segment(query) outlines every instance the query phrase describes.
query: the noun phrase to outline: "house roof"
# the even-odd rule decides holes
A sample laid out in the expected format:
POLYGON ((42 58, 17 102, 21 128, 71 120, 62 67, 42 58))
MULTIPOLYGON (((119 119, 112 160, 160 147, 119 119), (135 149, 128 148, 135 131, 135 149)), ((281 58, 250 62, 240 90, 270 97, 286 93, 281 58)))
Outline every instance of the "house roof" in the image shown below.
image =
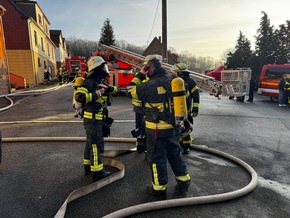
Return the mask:
MULTIPOLYGON (((156 37, 154 37, 154 38, 149 45, 145 50, 143 53, 143 56, 146 56, 152 54, 157 54, 162 55, 162 46, 161 37, 159 37, 159 39, 156 37)), ((172 65, 178 62, 178 55, 176 54, 174 54, 169 51, 167 51, 168 57, 168 64, 170 64, 172 65)))

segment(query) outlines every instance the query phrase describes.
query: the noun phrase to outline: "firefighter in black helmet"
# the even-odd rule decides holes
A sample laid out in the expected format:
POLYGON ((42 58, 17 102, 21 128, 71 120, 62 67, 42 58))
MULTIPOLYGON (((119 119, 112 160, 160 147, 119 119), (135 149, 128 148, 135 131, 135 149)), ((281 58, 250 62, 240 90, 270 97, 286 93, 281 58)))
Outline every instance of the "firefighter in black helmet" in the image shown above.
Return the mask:
POLYGON ((183 123, 185 124, 182 130, 182 132, 180 140, 180 144, 183 149, 183 154, 187 154, 189 153, 191 144, 193 139, 191 133, 192 132, 193 118, 197 116, 198 115, 199 105, 199 92, 198 88, 194 79, 190 77, 189 73, 187 69, 187 65, 183 63, 176 63, 171 69, 172 72, 179 77, 180 77, 184 80, 186 91, 186 97, 187 109, 188 113, 187 120, 183 123))
POLYGON ((187 168, 181 155, 179 146, 180 130, 180 126, 175 124, 174 114, 172 112, 169 93, 171 92, 171 80, 174 78, 166 72, 161 66, 161 56, 157 55, 150 55, 145 58, 144 66, 141 68, 140 73, 135 75, 141 81, 130 89, 128 94, 131 99, 134 99, 144 101, 145 113, 145 124, 146 140, 147 158, 150 164, 152 176, 152 186, 147 187, 147 192, 151 195, 157 196, 160 199, 166 199, 166 190, 168 181, 167 166, 167 158, 175 175, 176 181, 181 194, 184 198, 186 196, 190 183, 190 177, 187 171, 187 168), (146 74, 150 78, 146 83, 141 82, 146 79, 146 74))
POLYGON ((86 175, 91 174, 94 181, 98 180, 110 175, 110 172, 105 171, 102 160, 104 152, 103 125, 103 112, 104 102, 102 98, 102 94, 108 91, 110 92, 114 90, 114 87, 101 84, 102 79, 106 78, 109 74, 108 68, 106 63, 101 56, 93 56, 88 62, 88 74, 81 86, 77 88, 75 100, 83 105, 83 117, 84 127, 86 131, 86 142, 84 154, 84 167, 86 175))

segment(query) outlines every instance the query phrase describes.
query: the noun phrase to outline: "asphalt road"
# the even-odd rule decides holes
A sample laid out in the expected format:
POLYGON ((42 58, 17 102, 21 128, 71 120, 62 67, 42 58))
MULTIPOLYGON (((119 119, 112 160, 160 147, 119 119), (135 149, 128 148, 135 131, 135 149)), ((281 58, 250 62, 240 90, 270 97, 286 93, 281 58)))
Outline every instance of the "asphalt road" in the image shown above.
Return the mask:
MULTIPOLYGON (((237 102, 224 97, 220 100, 201 92, 200 114, 194 121, 194 144, 207 146, 214 149, 228 153, 248 163, 258 173, 258 185, 254 191, 242 197, 229 201, 211 204, 205 204, 158 210, 134 215, 131 217, 215 217, 286 218, 290 217, 290 162, 290 108, 282 108, 265 97, 256 95, 253 103, 243 102, 237 102)), ((67 197, 73 190, 92 183, 91 178, 83 174, 83 152, 84 142, 4 142, 2 150, 2 163, 0 167, 0 217, 9 218, 54 217, 57 212, 67 197)), ((39 95, 33 95, 23 99, 15 98, 16 104, 8 110, 0 112, 0 128, 3 138, 32 137, 84 137, 85 133, 81 119, 75 117, 71 104, 73 89, 70 84, 55 91, 39 95)), ((150 183, 150 173, 143 155, 133 152, 127 152, 113 158, 126 166, 124 178, 74 201, 68 204, 66 218, 81 217, 102 217, 120 209, 135 205, 154 201, 155 199, 146 194, 145 189, 150 183)), ((219 194, 240 189, 247 185, 251 179, 248 173, 241 167, 225 159, 203 152, 192 150, 189 155, 184 157, 192 179, 189 196, 194 197, 219 194)), ((131 138, 130 132, 134 127, 134 115, 130 101, 124 93, 113 99, 109 115, 115 119, 111 131, 111 137, 131 138)), ((178 198, 175 188, 174 176, 169 168, 168 199, 178 198)), ((106 143, 106 149, 110 150, 117 146, 129 146, 125 143, 106 143)))

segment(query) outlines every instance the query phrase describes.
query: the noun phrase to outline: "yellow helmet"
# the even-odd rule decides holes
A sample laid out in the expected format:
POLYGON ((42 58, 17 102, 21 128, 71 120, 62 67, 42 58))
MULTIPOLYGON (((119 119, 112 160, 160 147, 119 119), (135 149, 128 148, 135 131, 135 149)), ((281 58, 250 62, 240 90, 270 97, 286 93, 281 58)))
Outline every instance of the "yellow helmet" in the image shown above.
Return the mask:
POLYGON ((89 59, 88 64, 88 70, 89 72, 95 68, 101 65, 102 63, 106 63, 102 57, 100 56, 93 56, 93 57, 89 59))
POLYGON ((162 62, 162 56, 157 54, 153 54, 155 55, 150 55, 146 56, 143 64, 146 65, 150 60, 155 59, 160 60, 158 61, 162 62))
POLYGON ((73 86, 76 87, 77 87, 81 86, 84 81, 84 78, 82 77, 77 77, 75 80, 75 82, 73 86))
POLYGON ((171 69, 171 71, 176 72, 188 71, 187 70, 187 65, 183 63, 177 63, 176 65, 175 63, 171 69))

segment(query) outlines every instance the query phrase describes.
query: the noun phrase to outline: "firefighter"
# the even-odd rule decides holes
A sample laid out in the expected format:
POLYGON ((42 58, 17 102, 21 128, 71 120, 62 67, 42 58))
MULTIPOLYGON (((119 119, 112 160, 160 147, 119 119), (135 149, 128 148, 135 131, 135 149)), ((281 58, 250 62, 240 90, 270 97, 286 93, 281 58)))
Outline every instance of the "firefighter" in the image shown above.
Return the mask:
POLYGON ((288 104, 289 108, 290 106, 290 79, 289 78, 287 79, 286 80, 284 88, 285 94, 285 98, 288 100, 286 100, 288 104))
POLYGON ((64 66, 62 70, 63 74, 63 83, 66 83, 66 85, 69 81, 69 76, 68 71, 64 66))
POLYGON ((75 68, 76 72, 76 77, 82 77, 82 73, 81 70, 77 67, 75 68))
POLYGON ((60 67, 58 73, 59 86, 60 85, 64 84, 63 83, 63 68, 60 67))
MULTIPOLYGON (((144 110, 143 105, 145 104, 141 101, 136 99, 132 99, 133 110, 135 113, 135 129, 132 131, 131 132, 133 137, 136 137, 136 144, 137 152, 140 153, 146 152, 146 146, 145 129, 144 110)), ((138 74, 140 74, 140 72, 137 72, 132 80, 128 85, 127 88, 129 89, 141 82, 140 80, 138 74)), ((146 79, 142 81, 143 83, 144 82, 148 81, 149 77, 147 76, 146 75, 146 79)))
POLYGON ((136 76, 139 78, 139 82, 137 81, 136 85, 131 88, 128 93, 129 98, 144 101, 145 121, 146 142, 147 158, 149 162, 152 175, 152 186, 147 187, 148 194, 155 196, 160 200, 166 199, 166 190, 168 181, 167 164, 167 158, 175 175, 177 186, 182 196, 185 197, 188 191, 190 183, 190 177, 187 171, 187 168, 180 152, 179 142, 180 134, 180 126, 175 124, 174 115, 172 111, 170 97, 171 87, 170 85, 172 78, 161 66, 161 56, 157 55, 150 55, 145 58, 144 65, 136 76), (147 74, 149 78, 148 82, 142 83, 146 78, 147 74))
POLYGON ((184 123, 180 140, 180 144, 183 149, 183 154, 187 154, 189 153, 191 144, 193 139, 191 134, 192 132, 193 118, 197 116, 198 115, 199 105, 199 91, 197 86, 195 80, 190 77, 187 69, 187 65, 183 63, 177 63, 171 69, 174 74, 183 79, 186 87, 186 98, 187 108, 188 114, 187 119, 184 123))
POLYGON ((96 181, 110 175, 110 172, 105 170, 102 162, 104 151, 103 126, 103 104, 102 95, 107 89, 110 93, 115 88, 101 84, 101 80, 107 77, 109 73, 107 65, 103 58, 99 56, 95 56, 90 58, 88 62, 88 70, 89 72, 82 85, 78 87, 76 93, 75 100, 83 105, 83 119, 84 127, 86 131, 86 142, 84 154, 84 166, 85 174, 87 175, 91 174, 93 180, 96 181))

